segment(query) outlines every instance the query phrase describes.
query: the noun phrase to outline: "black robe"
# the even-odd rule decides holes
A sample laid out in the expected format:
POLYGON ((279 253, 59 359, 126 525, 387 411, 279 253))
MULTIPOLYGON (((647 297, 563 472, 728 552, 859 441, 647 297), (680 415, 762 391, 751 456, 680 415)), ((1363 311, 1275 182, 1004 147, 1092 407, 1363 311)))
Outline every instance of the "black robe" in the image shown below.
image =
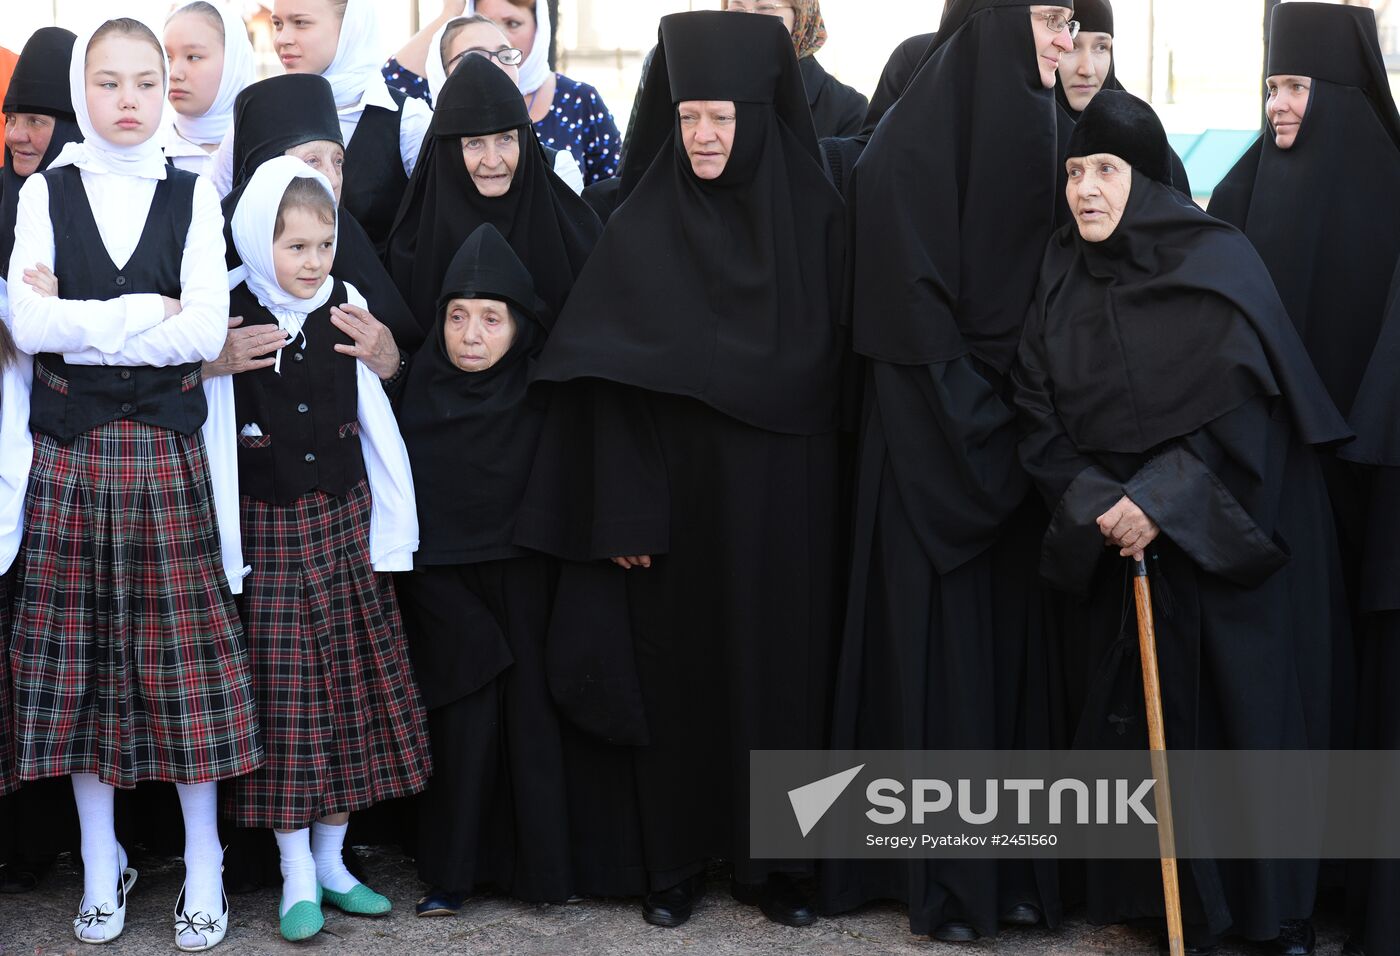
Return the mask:
MULTIPOLYGON (((1400 122, 1381 56, 1374 12, 1365 8, 1306 3, 1281 5, 1274 13, 1267 74, 1304 76, 1312 79, 1306 114, 1291 149, 1279 150, 1268 128, 1214 190, 1208 212, 1244 231, 1259 252, 1335 404, 1348 415, 1380 332, 1391 275, 1400 254, 1400 218, 1376 212, 1400 208, 1400 122)), ((1370 522, 1362 479, 1355 469, 1330 457, 1324 461, 1353 608, 1359 599, 1361 559, 1370 522)))
MULTIPOLYGON (((1051 584, 1088 597, 1082 630, 1065 634, 1066 679, 1071 706, 1078 714, 1073 745, 1090 749, 1146 749, 1146 731, 1131 579, 1127 561, 1105 546, 1095 519, 1127 495, 1162 529, 1148 551, 1169 749, 1326 749, 1331 742, 1333 646, 1346 643, 1348 620, 1325 486, 1314 447, 1343 440, 1350 435, 1313 370, 1262 265, 1242 235, 1215 222, 1169 188, 1134 171, 1129 203, 1113 236, 1101 243, 1084 243, 1073 226, 1057 232, 1047 251, 1036 308, 1027 324, 1013 376, 1026 433, 1019 452, 1053 515, 1040 548, 1041 571, 1051 584)), ((1318 873, 1317 861, 1192 860, 1181 871, 1183 910, 1191 934, 1234 934, 1261 941, 1278 936, 1281 921, 1311 917, 1318 873)), ((1086 862, 1085 900, 1090 921, 1109 923, 1163 915, 1160 870, 1155 860, 1086 862)))
POLYGON ((396 410, 413 467, 421 535, 413 572, 396 576, 411 656, 427 709, 435 775, 418 803, 417 863, 420 877, 431 886, 463 894, 488 884, 518 899, 534 902, 563 902, 574 892, 569 834, 569 803, 560 722, 550 695, 543 661, 556 575, 555 562, 512 544, 515 517, 534 457, 543 408, 526 394, 530 365, 545 340, 532 279, 498 231, 484 224, 468 238, 447 268, 430 337, 413 359, 396 410), (467 374, 454 365, 443 342, 447 303, 455 298, 505 301, 512 312, 517 330, 510 350, 489 369, 467 374))
POLYGON ((857 90, 842 83, 824 69, 813 55, 799 59, 799 66, 818 138, 852 136, 862 129, 868 108, 867 98, 857 90))
POLYGON ((633 892, 664 888, 699 873, 715 856, 732 860, 740 883, 761 883, 771 872, 806 869, 802 864, 748 859, 748 753, 751 748, 819 748, 826 742, 836 585, 836 382, 841 340, 837 322, 844 230, 839 198, 822 177, 810 118, 789 36, 771 19, 702 12, 665 17, 622 176, 622 198, 542 354, 537 381, 556 383, 516 541, 574 561, 573 574, 590 580, 566 599, 562 580, 554 620, 580 633, 562 644, 581 663, 558 669, 570 719, 592 735, 600 761, 594 788, 579 804, 605 808, 586 841, 611 833, 606 863, 584 880, 631 882, 633 892), (675 103, 689 98, 738 102, 735 145, 718 180, 699 181, 679 143, 675 103), (650 554, 652 567, 621 571, 607 557, 650 554))
MULTIPOLYGON (((1400 675, 1400 544, 1393 533, 1400 524, 1400 390, 1396 386, 1396 369, 1400 367, 1400 266, 1399 262, 1392 278, 1384 319, 1370 363, 1359 388, 1349 420, 1359 438, 1341 449, 1340 455, 1354 471, 1370 519, 1363 545, 1362 573, 1359 582, 1357 736, 1358 749, 1400 749, 1400 702, 1393 690, 1400 675)), ((1400 956, 1400 913, 1393 902, 1400 896, 1400 860, 1376 860, 1351 862, 1347 871, 1348 928, 1367 956, 1400 956)))
MULTIPOLYGON (((1053 743, 1044 602, 1031 547, 1045 523, 1016 459, 1016 428, 1005 376, 1031 299, 1053 215, 1056 151, 1055 103, 1036 66, 1027 6, 982 0, 951 5, 934 40, 911 39, 903 49, 926 48, 922 63, 876 127, 847 187, 854 235, 853 337, 856 351, 870 359, 856 481, 854 548, 835 699, 833 747, 899 749, 1048 747, 1053 743)), ((905 862, 837 860, 824 866, 824 907, 841 912, 877 899, 894 898, 908 904, 911 930, 922 935, 950 922, 968 923, 982 935, 996 934, 1000 915, 1019 904, 1034 904, 1054 926, 1060 917, 1055 866, 1018 861, 914 859, 905 862)))

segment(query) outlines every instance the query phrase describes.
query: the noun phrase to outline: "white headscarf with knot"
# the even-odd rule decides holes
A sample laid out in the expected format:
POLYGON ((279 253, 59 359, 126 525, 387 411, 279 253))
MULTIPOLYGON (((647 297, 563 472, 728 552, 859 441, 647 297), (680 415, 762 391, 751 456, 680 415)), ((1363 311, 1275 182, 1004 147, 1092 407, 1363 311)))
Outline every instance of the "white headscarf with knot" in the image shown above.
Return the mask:
POLYGON ((150 135, 140 144, 123 146, 111 143, 96 131, 89 114, 86 91, 85 70, 88 49, 94 36, 110 19, 79 38, 74 44, 69 70, 69 80, 74 113, 84 140, 80 143, 67 143, 51 165, 50 169, 70 165, 91 173, 132 176, 147 179, 164 180, 167 169, 165 155, 157 133, 161 127, 168 90, 168 74, 165 68, 165 56, 159 40, 155 39, 162 79, 161 114, 150 124, 150 135))
MULTIPOLYGON (((308 315, 325 305, 333 292, 334 280, 329 273, 312 298, 302 298, 281 287, 277 281, 273 250, 279 208, 289 185, 297 178, 315 179, 324 188, 334 208, 334 193, 328 180, 296 157, 278 156, 262 164, 247 183, 231 219, 231 235, 244 266, 230 273, 230 288, 244 280, 259 303, 277 319, 279 327, 293 339, 300 337, 305 345, 303 326, 308 315)), ((281 353, 279 349, 276 368, 280 372, 281 353)), ((338 214, 335 234, 338 241, 338 214)))

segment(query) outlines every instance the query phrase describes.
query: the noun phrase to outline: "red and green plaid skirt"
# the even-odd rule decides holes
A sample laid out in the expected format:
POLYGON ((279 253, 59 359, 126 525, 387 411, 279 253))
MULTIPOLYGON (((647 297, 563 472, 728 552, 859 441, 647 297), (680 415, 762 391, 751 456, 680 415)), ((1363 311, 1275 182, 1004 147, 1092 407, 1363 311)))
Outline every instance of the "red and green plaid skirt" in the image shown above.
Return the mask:
POLYGON ((15 771, 9 662, 7 650, 10 625, 10 606, 8 575, 0 575, 0 796, 13 791, 18 783, 15 771))
POLYGON ((372 571, 369 545, 370 495, 366 481, 341 497, 311 491, 284 507, 244 497, 240 516, 245 558, 253 570, 245 580, 241 604, 253 670, 268 765, 226 787, 225 815, 241 826, 299 829, 321 816, 360 809, 424 789, 430 770, 425 713, 407 654, 403 626, 389 576, 372 571))
POLYGON ((251 771, 263 762, 248 658, 235 606, 225 584, 203 438, 123 419, 93 429, 66 445, 36 433, 25 515, 25 534, 12 584, 14 597, 10 652, 19 776, 23 781, 76 773, 95 773, 105 782, 125 789, 147 780, 198 783, 227 779, 251 771))

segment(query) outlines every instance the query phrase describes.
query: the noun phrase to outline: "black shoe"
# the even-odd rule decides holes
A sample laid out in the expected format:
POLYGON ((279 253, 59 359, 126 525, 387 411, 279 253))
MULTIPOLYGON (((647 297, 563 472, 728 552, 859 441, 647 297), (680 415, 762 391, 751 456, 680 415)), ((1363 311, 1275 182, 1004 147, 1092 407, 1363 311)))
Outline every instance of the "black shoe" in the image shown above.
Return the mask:
POLYGON ((731 883, 731 893, 736 901, 749 905, 757 905, 768 919, 779 924, 797 928, 809 926, 817 922, 817 915, 812 906, 810 891, 803 882, 784 874, 772 874, 764 884, 746 884, 735 881, 731 883))
POLYGON ((1280 932, 1273 945, 1274 952, 1282 956, 1310 956, 1314 951, 1316 943, 1315 931, 1311 920, 1283 920, 1280 926, 1280 932))
POLYGON ((980 936, 976 929, 966 922, 958 921, 948 921, 937 927, 931 935, 932 939, 942 942, 956 943, 976 941, 980 936))
POLYGON ((1039 908, 1029 903, 1021 903, 1006 911, 1000 918, 1001 923, 1013 926, 1036 926, 1042 921, 1042 914, 1039 908))
POLYGON ((1183 942, 1186 956, 1213 956, 1217 953, 1219 946, 1219 939, 1208 934, 1197 938, 1192 935, 1187 935, 1183 942))
POLYGON ((1348 937, 1345 942, 1341 952, 1341 956, 1365 956, 1364 950, 1359 942, 1353 938, 1348 937))
POLYGON ((647 894, 643 901, 643 916, 646 921, 654 925, 671 928, 681 926, 690 919, 695 901, 701 895, 703 876, 686 879, 667 889, 647 894))
POLYGON ((415 911, 417 917, 454 917, 469 897, 470 893, 458 893, 435 887, 416 904, 415 911))

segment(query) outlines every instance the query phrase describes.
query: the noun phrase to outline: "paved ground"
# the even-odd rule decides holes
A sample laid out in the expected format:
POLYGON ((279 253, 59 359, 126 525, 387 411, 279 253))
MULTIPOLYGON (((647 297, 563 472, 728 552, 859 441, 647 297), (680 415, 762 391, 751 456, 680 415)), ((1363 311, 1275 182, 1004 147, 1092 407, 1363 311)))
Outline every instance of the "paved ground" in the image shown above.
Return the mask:
MULTIPOLYGON (((716 879, 689 924, 677 930, 658 929, 643 923, 635 901, 595 901, 559 906, 532 906, 501 899, 474 900, 454 919, 417 919, 411 907, 421 891, 410 862, 395 854, 372 852, 366 857, 374 886, 395 900, 395 912, 379 920, 345 916, 327 906, 327 930, 307 943, 289 944, 276 935, 277 894, 269 891, 233 898, 233 929, 217 953, 227 956, 289 956, 296 953, 359 954, 488 954, 492 956, 664 954, 858 954, 864 956, 992 953, 1043 956, 1102 954, 1109 956, 1149 956, 1160 951, 1151 933, 1119 927, 1097 928, 1076 920, 1056 935, 1040 930, 1009 931, 996 942, 950 946, 911 936, 901 911, 892 906, 873 907, 799 931, 767 922, 756 909, 735 904, 728 896, 726 884, 716 879)), ((176 953, 170 914, 183 876, 179 862, 144 869, 132 894, 124 936, 105 951, 75 943, 68 926, 81 891, 81 878, 66 856, 36 894, 0 897, 0 956, 141 956, 176 953)), ((1342 942, 1334 926, 1322 925, 1318 956, 1338 954, 1342 942)), ((1262 946, 1222 947, 1221 956, 1263 956, 1272 950, 1262 946)))

